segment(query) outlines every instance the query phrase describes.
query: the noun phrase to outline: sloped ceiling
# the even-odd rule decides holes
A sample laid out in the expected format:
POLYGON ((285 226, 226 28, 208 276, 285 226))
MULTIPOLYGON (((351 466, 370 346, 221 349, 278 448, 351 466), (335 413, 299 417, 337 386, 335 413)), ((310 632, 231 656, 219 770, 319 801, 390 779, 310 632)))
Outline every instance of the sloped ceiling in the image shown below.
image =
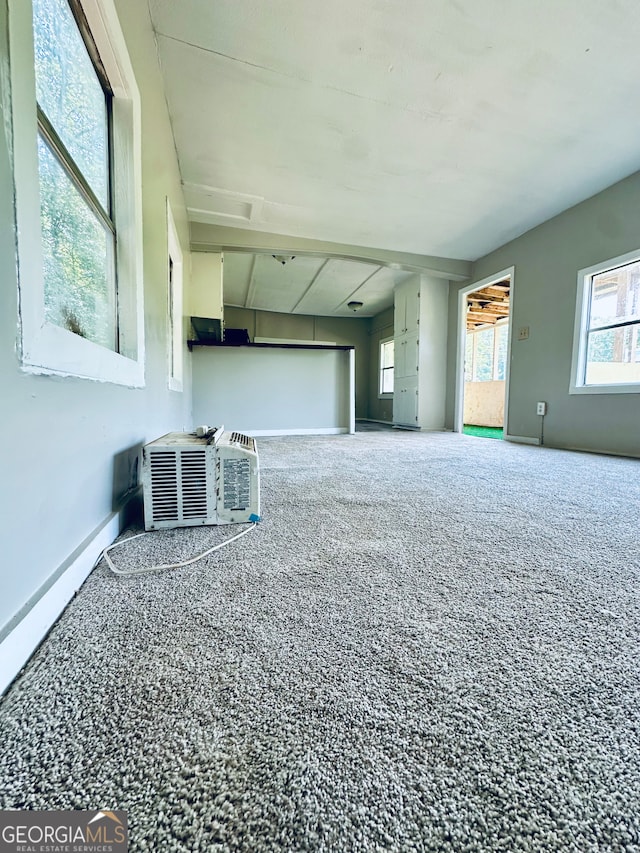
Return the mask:
MULTIPOLYGON (((640 5, 636 0, 452 0, 322 0, 179 0, 149 0, 191 221, 299 238, 471 261, 640 168, 640 111, 638 105, 640 5)), ((303 299, 320 308, 314 288, 303 299)))

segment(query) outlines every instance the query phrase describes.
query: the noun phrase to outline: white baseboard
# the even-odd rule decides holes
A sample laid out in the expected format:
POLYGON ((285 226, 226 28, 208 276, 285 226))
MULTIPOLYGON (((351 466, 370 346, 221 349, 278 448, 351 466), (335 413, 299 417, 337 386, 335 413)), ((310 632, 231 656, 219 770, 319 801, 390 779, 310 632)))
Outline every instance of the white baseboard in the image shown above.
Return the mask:
POLYGON ((525 436, 518 436, 508 434, 504 435, 504 439, 515 443, 519 443, 538 446, 540 445, 540 440, 537 438, 525 436))
POLYGON ((266 430, 237 429, 237 431, 254 437, 282 436, 289 435, 332 435, 349 433, 349 427, 337 427, 333 428, 294 428, 288 429, 266 430))
POLYGON ((59 569, 61 573, 57 580, 30 606, 24 608, 25 612, 17 614, 14 625, 0 643, 0 696, 4 693, 48 633, 67 605, 92 570, 102 551, 119 535, 121 515, 119 512, 113 512, 70 556, 59 569))

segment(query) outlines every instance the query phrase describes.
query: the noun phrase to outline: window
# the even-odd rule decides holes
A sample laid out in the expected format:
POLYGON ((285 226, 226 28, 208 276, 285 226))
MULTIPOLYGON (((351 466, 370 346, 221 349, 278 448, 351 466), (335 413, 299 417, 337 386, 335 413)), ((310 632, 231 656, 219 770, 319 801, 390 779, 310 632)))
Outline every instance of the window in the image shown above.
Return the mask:
POLYGON ((394 388, 394 338, 388 338, 380 341, 379 362, 379 397, 388 397, 392 396, 394 388))
POLYGON ((578 276, 578 291, 571 388, 571 393, 626 392, 640 393, 640 251, 581 271, 578 276))
POLYGON ((169 389, 177 391, 182 391, 183 363, 183 345, 184 341, 183 326, 183 258, 178 236, 168 200, 167 201, 167 243, 168 247, 167 270, 168 287, 167 292, 168 324, 168 365, 169 389))
POLYGON ((110 91, 91 58, 67 0, 33 0, 35 71, 38 122, 38 152, 45 316, 48 321, 113 350, 118 350, 118 336, 115 261, 115 227, 111 213, 110 122, 110 91))
POLYGON ((499 321, 494 325, 467 331, 465 345, 465 382, 501 381, 506 379, 506 369, 509 327, 507 322, 499 321))
POLYGON ((143 385, 143 346, 140 175, 140 113, 138 92, 112 0, 9 0, 15 184, 20 297, 21 359, 25 370, 72 375, 133 385, 143 385))

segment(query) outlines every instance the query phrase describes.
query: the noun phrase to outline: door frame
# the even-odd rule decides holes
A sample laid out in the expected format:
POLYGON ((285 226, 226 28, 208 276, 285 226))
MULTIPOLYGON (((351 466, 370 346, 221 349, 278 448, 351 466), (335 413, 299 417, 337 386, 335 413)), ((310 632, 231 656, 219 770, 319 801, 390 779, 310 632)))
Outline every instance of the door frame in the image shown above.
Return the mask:
POLYGON ((497 273, 463 287, 458 292, 456 363, 455 405, 454 414, 454 432, 463 432, 464 420, 464 374, 466 327, 466 298, 469 294, 495 284, 509 276, 510 281, 509 302, 509 327, 507 345, 507 358, 505 368, 505 394, 503 436, 508 439, 508 408, 509 384, 513 322, 513 301, 515 274, 515 266, 511 266, 497 273))

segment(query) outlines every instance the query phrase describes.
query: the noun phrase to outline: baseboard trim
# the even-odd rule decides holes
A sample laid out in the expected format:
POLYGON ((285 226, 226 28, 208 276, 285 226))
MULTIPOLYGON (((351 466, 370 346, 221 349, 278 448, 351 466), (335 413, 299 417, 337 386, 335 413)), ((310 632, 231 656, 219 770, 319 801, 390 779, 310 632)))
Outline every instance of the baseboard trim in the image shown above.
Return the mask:
POLYGON ((446 429, 444 425, 432 426, 409 425, 398 423, 392 423, 393 429, 415 432, 431 433, 450 432, 451 430, 446 429))
POLYGON ((240 429, 236 431, 255 437, 283 436, 310 435, 326 435, 345 434, 350 432, 349 427, 336 427, 334 428, 295 428, 287 429, 265 430, 240 429))
POLYGON ((537 438, 526 436, 519 436, 507 434, 508 435, 504 435, 504 440, 529 445, 540 446, 540 440, 537 438))
POLYGON ((620 452, 613 450, 609 450, 589 448, 568 445, 564 446, 550 444, 545 446, 551 449, 567 450, 573 452, 587 453, 605 456, 611 456, 619 458, 634 459, 640 459, 640 454, 620 452))
POLYGON ((31 600, 9 623, 7 632, 0 642, 0 695, 4 694, 51 629, 69 602, 93 569, 101 553, 119 535, 122 512, 112 512, 84 541, 54 573, 58 577, 42 594, 36 593, 31 600))

